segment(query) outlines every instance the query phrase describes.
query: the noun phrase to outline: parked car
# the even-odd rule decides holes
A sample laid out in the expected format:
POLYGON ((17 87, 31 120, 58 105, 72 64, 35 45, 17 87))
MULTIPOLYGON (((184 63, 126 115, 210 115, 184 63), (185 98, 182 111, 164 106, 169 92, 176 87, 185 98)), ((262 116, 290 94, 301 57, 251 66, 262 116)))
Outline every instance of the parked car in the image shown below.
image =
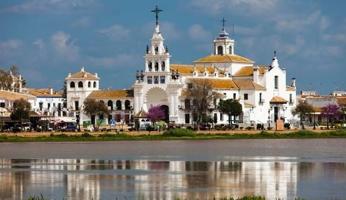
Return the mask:
POLYGON ((66 126, 62 127, 61 130, 61 131, 68 132, 76 132, 78 129, 75 123, 66 123, 66 126))

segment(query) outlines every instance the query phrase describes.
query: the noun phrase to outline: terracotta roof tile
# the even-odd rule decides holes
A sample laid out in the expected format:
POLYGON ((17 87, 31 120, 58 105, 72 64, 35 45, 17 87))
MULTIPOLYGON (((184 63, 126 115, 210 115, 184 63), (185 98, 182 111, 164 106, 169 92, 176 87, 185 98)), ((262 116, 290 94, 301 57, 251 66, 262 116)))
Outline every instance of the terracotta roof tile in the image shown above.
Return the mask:
POLYGON ((337 97, 337 102, 339 105, 340 106, 346 106, 346 97, 337 97))
POLYGON ((234 80, 228 79, 221 79, 203 78, 191 78, 190 80, 198 81, 202 81, 207 80, 211 82, 212 88, 222 90, 238 89, 237 85, 232 81, 234 80))
POLYGON ((89 72, 87 72, 83 70, 80 71, 75 73, 74 73, 67 77, 66 79, 78 79, 93 80, 99 80, 99 76, 98 78, 96 75, 89 72))
POLYGON ((109 99, 124 98, 133 97, 133 90, 97 90, 99 91, 94 91, 86 98, 97 99, 109 99))
POLYGON ((249 79, 237 79, 233 80, 235 84, 236 84, 239 89, 244 90, 265 90, 265 86, 264 88, 263 86, 256 83, 249 79))
POLYGON ((201 58, 193 62, 198 63, 234 63, 232 62, 239 63, 255 63, 252 60, 238 55, 232 54, 227 54, 223 55, 211 55, 204 57, 201 58))
POLYGON ((53 94, 50 93, 50 89, 48 88, 43 88, 39 89, 33 88, 28 88, 28 93, 34 96, 39 97, 62 97, 62 93, 57 92, 53 92, 53 94))
POLYGON ((277 103, 280 104, 289 102, 283 98, 279 96, 274 96, 270 101, 270 103, 275 103, 273 104, 277 103))
POLYGON ((16 92, 6 91, 0 90, 0 99, 4 99, 9 101, 13 101, 21 99, 29 100, 30 99, 35 99, 35 96, 33 96, 29 94, 18 93, 16 92))
MULTIPOLYGON (((243 67, 233 75, 236 76, 241 77, 246 76, 253 76, 253 68, 255 67, 251 66, 246 66, 244 67, 243 67)), ((264 75, 267 69, 265 66, 259 66, 259 71, 260 75, 264 75)))
POLYGON ((224 72, 222 71, 216 67, 212 66, 193 65, 175 64, 171 64, 170 66, 171 70, 178 71, 180 74, 185 75, 192 75, 195 69, 198 73, 204 73, 206 69, 207 70, 209 74, 213 74, 216 70, 220 74, 224 72))

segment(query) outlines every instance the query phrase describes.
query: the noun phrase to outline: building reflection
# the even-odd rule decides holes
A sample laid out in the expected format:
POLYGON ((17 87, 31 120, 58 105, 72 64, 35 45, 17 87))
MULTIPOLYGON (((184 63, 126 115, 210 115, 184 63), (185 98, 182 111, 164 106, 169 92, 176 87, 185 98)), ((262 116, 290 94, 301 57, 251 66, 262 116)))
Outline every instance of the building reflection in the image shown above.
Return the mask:
MULTIPOLYGON (((25 160, 10 160, 2 159, 0 163, 0 199, 25 199, 30 195, 43 195, 49 198, 62 199, 105 199, 112 198, 125 199, 129 198, 142 199, 208 199, 230 197, 239 197, 247 195, 262 195, 270 198, 293 199, 297 196, 297 184, 299 177, 318 175, 322 170, 333 169, 333 173, 345 174, 346 169, 345 164, 315 163, 298 163, 294 161, 271 161, 254 159, 250 161, 235 162, 229 161, 206 162, 186 161, 157 161, 137 160, 133 161, 119 160, 101 160, 67 159, 25 160)), ((345 178, 345 175, 340 177, 345 178)))

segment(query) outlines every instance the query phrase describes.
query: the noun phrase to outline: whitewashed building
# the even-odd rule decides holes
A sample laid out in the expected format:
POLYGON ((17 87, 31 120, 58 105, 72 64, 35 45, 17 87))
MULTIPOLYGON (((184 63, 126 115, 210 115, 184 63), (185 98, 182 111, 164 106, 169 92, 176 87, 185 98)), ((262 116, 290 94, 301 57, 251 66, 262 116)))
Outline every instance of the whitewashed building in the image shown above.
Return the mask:
MULTIPOLYGON (((214 91, 220 93, 223 99, 237 99, 243 107, 243 113, 239 118, 235 119, 245 127, 260 124, 267 126, 274 126, 277 119, 282 119, 285 123, 294 120, 292 110, 296 105, 296 84, 294 79, 288 85, 286 78, 286 69, 281 66, 275 52, 270 65, 260 65, 248 58, 236 54, 236 43, 226 31, 224 27, 213 42, 213 48, 211 54, 196 60, 191 64, 171 64, 171 55, 164 43, 164 38, 161 32, 158 17, 159 10, 155 8, 156 16, 156 23, 152 37, 144 56, 144 66, 141 72, 137 71, 136 80, 131 89, 127 90, 99 90, 99 84, 100 78, 95 74, 88 73, 82 68, 80 72, 69 74, 66 79, 67 87, 67 109, 81 115, 81 121, 90 119, 79 111, 83 109, 83 103, 86 98, 93 98, 104 102, 112 112, 111 116, 108 116, 108 120, 117 119, 120 113, 121 120, 125 120, 124 115, 128 115, 127 119, 132 119, 130 115, 146 112, 153 106, 162 106, 167 115, 166 120, 178 124, 190 124, 195 123, 192 115, 186 107, 192 103, 191 97, 185 96, 184 92, 188 86, 188 83, 195 79, 208 79, 212 85, 214 91)), ((220 113, 215 105, 213 110, 210 114, 216 124, 228 124, 227 115, 220 113)), ((220 99, 215 99, 213 104, 217 105, 220 99)))

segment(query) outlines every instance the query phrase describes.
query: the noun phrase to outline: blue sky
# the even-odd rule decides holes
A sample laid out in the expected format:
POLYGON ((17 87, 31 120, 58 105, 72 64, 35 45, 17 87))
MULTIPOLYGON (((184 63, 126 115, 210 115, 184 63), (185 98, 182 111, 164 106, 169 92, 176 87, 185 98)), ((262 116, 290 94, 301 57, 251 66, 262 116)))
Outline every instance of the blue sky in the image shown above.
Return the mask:
POLYGON ((236 41, 235 53, 255 60, 257 64, 270 64, 274 50, 277 50, 281 67, 287 68, 288 80, 296 76, 299 90, 316 90, 322 93, 328 93, 333 90, 346 90, 346 12, 346 1, 340 0, 237 0, 183 0, 169 1, 147 0, 140 1, 130 0, 123 1, 117 0, 0 0, 0 67, 7 67, 14 64, 19 67, 30 87, 52 87, 59 89, 68 73, 78 71, 83 65, 89 72, 97 72, 101 78, 101 88, 130 88, 135 78, 135 71, 145 68, 143 57, 154 27, 154 16, 150 11, 157 3, 164 11, 160 16, 161 30, 172 56, 171 63, 189 63, 212 52, 212 39, 220 32, 221 20, 225 16, 227 30, 236 41), (232 28, 233 23, 235 28, 233 33, 232 28))

